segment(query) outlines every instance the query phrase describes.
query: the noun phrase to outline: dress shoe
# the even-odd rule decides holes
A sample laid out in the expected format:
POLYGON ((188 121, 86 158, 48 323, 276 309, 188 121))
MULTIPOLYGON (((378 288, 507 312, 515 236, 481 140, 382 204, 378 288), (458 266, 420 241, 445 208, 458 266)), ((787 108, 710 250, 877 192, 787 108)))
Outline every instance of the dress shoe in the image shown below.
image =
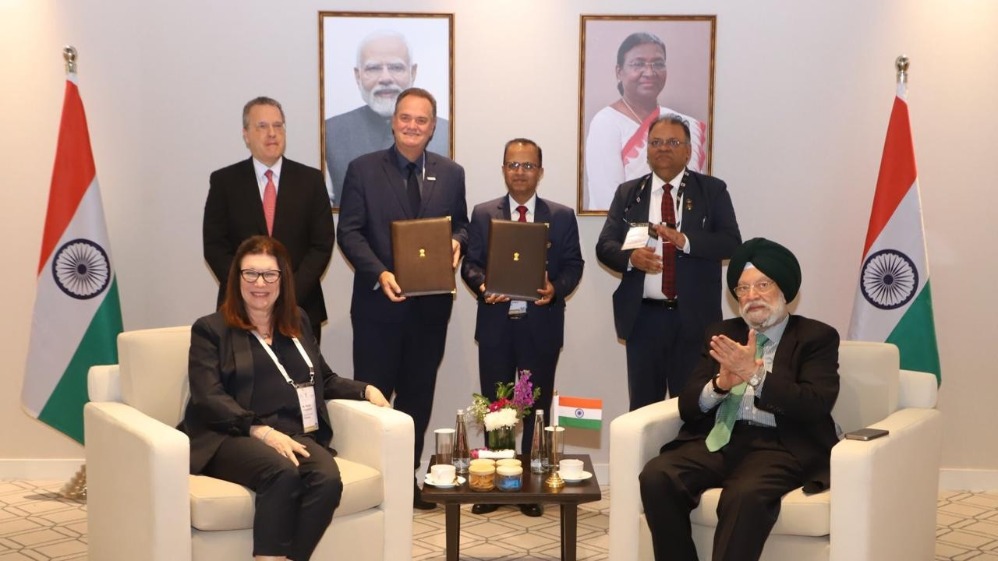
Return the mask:
POLYGON ((418 484, 414 484, 413 507, 417 509, 424 510, 430 510, 436 508, 436 503, 425 501, 421 499, 421 491, 418 484))
POLYGON ((474 504, 471 510, 473 514, 484 515, 496 511, 500 506, 496 504, 474 504))
POLYGON ((533 517, 539 517, 543 515, 543 506, 540 504, 519 504, 520 512, 526 516, 533 517))

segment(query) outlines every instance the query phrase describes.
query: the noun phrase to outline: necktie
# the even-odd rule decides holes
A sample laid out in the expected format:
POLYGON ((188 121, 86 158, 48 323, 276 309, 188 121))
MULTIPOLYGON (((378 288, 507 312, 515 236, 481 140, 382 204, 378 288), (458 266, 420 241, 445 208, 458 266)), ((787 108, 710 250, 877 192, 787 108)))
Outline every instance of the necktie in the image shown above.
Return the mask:
MULTIPOLYGON (((729 442, 732 432, 747 384, 744 382, 731 388, 729 395, 721 404, 716 415, 715 424, 706 440, 707 447, 710 452, 718 451, 729 442)), ((756 332, 756 348, 755 357, 759 360, 763 355, 763 347, 769 339, 761 333, 756 332)))
MULTIPOLYGON (((662 268, 662 292, 667 299, 675 299, 677 295, 675 280, 676 246, 671 243, 667 243, 663 240, 662 247, 663 253, 662 268)), ((672 184, 665 184, 661 205, 661 220, 670 226, 675 227, 676 221, 673 199, 671 195, 672 184)))
POLYGON ((526 206, 520 204, 516 209, 519 214, 517 221, 520 222, 526 222, 526 215, 528 210, 526 206))
POLYGON ((267 180, 263 196, 263 206, 268 234, 272 235, 277 196, 275 184, 273 180, 273 171, 268 169, 264 174, 267 180))
POLYGON ((421 199, 419 183, 416 171, 417 167, 415 163, 410 163, 407 165, 408 173, 406 191, 412 212, 414 216, 419 216, 421 204, 421 199))

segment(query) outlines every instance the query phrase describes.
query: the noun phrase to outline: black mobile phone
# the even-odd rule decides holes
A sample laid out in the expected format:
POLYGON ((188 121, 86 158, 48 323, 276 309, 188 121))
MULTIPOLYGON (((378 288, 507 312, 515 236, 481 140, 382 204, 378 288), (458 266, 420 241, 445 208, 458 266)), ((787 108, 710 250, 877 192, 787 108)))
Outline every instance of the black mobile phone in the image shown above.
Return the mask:
POLYGON ((885 429, 867 428, 863 428, 845 434, 845 439, 866 441, 873 440, 888 435, 889 431, 885 429))

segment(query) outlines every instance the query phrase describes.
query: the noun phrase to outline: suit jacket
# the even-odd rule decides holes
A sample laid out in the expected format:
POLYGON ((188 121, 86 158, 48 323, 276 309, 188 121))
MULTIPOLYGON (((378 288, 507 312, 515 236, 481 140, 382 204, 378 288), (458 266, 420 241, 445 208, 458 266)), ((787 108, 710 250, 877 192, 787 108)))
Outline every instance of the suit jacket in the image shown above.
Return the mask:
MULTIPOLYGON (((676 252, 676 280, 680 317, 685 329, 704 330, 706 326, 721 319, 721 261, 728 258, 742 242, 732 203, 724 182, 716 178, 687 170, 683 183, 685 198, 681 231, 689 239, 690 253, 676 252)), ((620 249, 631 223, 648 223, 650 195, 650 174, 621 184, 617 189, 596 247, 597 256, 600 262, 622 275, 620 284, 612 296, 617 337, 627 340, 639 313, 643 295, 645 273, 636 268, 628 269, 631 250, 620 249)))
MULTIPOLYGON (((325 157, 332 187, 332 200, 334 205, 340 205, 342 201, 343 184, 348 165, 354 159, 362 155, 386 149, 393 145, 394 139, 391 127, 391 118, 379 115, 366 104, 350 111, 327 119, 325 125, 325 157)), ((438 117, 434 136, 430 141, 426 149, 431 152, 442 154, 450 154, 450 125, 448 120, 438 117)))
MULTIPOLYGON (((199 318, 192 327, 189 367, 190 396, 180 428, 191 438, 190 473, 199 474, 225 439, 234 436, 247 436, 255 418, 254 412, 249 409, 253 393, 255 370, 250 343, 254 337, 250 332, 228 326, 220 312, 199 318)), ((302 335, 299 340, 317 371, 316 392, 326 399, 363 399, 367 383, 340 377, 331 370, 324 360, 315 342, 307 314, 302 313, 302 335)), ((318 407, 321 423, 315 439, 322 445, 328 447, 333 435, 333 430, 326 407, 318 407)))
MULTIPOLYGON (((280 176, 272 236, 282 242, 289 252, 294 273, 297 302, 317 324, 328 319, 320 282, 331 258, 335 237, 333 219, 321 173, 315 169, 284 158, 280 176)), ((241 242, 254 235, 267 235, 266 221, 253 163, 251 158, 211 173, 203 223, 203 254, 219 282, 218 305, 223 301, 230 266, 236 250, 241 242)))
MULTIPOLYGON (((546 268, 549 280, 554 287, 555 295, 551 302, 543 307, 529 301, 527 316, 523 320, 535 339, 559 349, 563 344, 565 298, 573 292, 579 283, 583 272, 584 262, 581 252, 577 220, 571 208, 537 197, 533 222, 549 224, 549 243, 546 268)), ((485 282, 489 233, 491 219, 511 220, 511 212, 508 195, 478 205, 473 209, 469 233, 469 248, 461 269, 463 280, 478 298, 478 308, 475 338, 481 345, 500 344, 499 338, 509 334, 503 327, 508 323, 509 302, 487 305, 478 288, 485 282)))
POLYGON ((449 159, 434 153, 426 152, 425 177, 421 190, 421 209, 418 215, 412 213, 405 190, 406 182, 398 170, 394 147, 362 156, 350 163, 345 179, 338 226, 339 246, 355 270, 351 312, 356 317, 378 318, 383 321, 400 322, 415 300, 422 300, 419 309, 431 315, 427 319, 445 322, 449 319, 453 301, 450 295, 423 296, 410 298, 400 303, 393 303, 384 295, 378 283, 380 273, 394 270, 390 225, 394 220, 451 216, 452 237, 460 243, 463 253, 467 245, 468 218, 465 197, 465 173, 462 167, 449 159))
MULTIPOLYGON (((838 358, 839 336, 836 330, 827 324, 792 314, 775 353, 771 371, 766 374, 761 393, 755 400, 755 406, 774 415, 781 442, 803 466, 805 477, 804 491, 810 493, 827 489, 830 483, 829 463, 831 450, 838 440, 831 412, 839 392, 838 358)), ((711 325, 706 334, 703 359, 694 370, 687 385, 679 396, 679 408, 684 424, 677 437, 678 441, 705 438, 714 425, 718 406, 705 413, 700 410, 699 399, 703 388, 719 370, 719 364, 707 354, 711 335, 722 334, 743 344, 748 340, 748 326, 740 317, 711 325)))

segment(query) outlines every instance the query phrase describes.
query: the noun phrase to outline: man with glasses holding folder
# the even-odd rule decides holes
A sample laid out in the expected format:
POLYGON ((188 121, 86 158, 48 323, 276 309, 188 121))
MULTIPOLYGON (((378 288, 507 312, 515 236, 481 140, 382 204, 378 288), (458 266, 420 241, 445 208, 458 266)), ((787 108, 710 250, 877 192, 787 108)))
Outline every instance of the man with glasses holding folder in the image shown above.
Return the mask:
MULTIPOLYGON (((537 197, 536 191, 543 174, 541 147, 531 140, 519 138, 506 142, 502 170, 507 190, 507 195, 478 205, 474 208, 469 229, 469 248, 461 269, 463 281, 479 297, 475 336, 479 349, 479 372, 482 394, 491 400, 496 400, 496 383, 512 382, 517 371, 530 370, 532 384, 542 390, 534 407, 549 412, 554 389, 555 370, 563 343, 565 300, 575 289, 580 281, 584 266, 576 217, 569 207, 537 197), (544 286, 537 290, 537 298, 532 301, 512 299, 506 295, 487 292, 486 271, 491 223, 493 219, 549 224, 544 286)), ((533 434, 533 422, 525 422, 521 450, 529 456, 533 434)), ((523 504, 519 508, 527 516, 542 516, 543 510, 539 504, 523 504)), ((496 510, 499 505, 475 504, 473 513, 482 514, 496 510)))

